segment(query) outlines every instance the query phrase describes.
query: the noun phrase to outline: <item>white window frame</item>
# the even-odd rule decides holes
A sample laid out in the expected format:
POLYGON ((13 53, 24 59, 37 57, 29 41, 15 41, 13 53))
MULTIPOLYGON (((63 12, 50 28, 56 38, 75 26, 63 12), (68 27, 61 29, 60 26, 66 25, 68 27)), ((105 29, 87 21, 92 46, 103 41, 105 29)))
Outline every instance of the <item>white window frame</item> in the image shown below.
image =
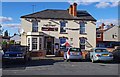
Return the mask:
POLYGON ((38 38, 36 37, 32 37, 32 50, 38 50, 38 38), (33 49, 33 39, 37 39, 36 42, 34 42, 36 45, 36 49, 33 49))

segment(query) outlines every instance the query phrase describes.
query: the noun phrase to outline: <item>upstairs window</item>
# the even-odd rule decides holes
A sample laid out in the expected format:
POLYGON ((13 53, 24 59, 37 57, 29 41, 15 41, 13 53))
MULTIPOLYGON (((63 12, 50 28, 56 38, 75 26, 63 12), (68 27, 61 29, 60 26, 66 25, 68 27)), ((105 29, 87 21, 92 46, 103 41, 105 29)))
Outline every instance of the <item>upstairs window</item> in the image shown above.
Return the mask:
POLYGON ((80 24, 80 34, 85 34, 85 24, 86 23, 82 22, 80 24))
POLYGON ((65 30, 66 24, 66 22, 64 21, 60 21, 60 33, 66 33, 66 28, 65 30))
POLYGON ((101 33, 97 33, 97 38, 101 38, 101 33))
POLYGON ((32 24, 32 32, 38 32, 38 21, 33 21, 32 24))

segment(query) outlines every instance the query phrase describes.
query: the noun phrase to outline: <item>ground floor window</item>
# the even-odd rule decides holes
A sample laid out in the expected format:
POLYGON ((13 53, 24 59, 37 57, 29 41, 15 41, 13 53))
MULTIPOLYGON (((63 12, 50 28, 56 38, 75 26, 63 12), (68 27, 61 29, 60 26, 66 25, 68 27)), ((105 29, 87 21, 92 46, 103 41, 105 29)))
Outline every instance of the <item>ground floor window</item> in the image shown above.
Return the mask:
POLYGON ((60 44, 64 44, 66 42, 66 38, 64 38, 60 37, 60 44))
POLYGON ((39 48, 41 51, 42 47, 42 38, 39 38, 39 48))
POLYGON ((30 38, 28 38, 28 46, 30 50, 30 38))
POLYGON ((85 40, 87 39, 84 38, 80 38, 80 47, 81 49, 85 49, 85 40))
POLYGON ((37 48, 37 38, 32 38, 32 50, 36 50, 37 48))

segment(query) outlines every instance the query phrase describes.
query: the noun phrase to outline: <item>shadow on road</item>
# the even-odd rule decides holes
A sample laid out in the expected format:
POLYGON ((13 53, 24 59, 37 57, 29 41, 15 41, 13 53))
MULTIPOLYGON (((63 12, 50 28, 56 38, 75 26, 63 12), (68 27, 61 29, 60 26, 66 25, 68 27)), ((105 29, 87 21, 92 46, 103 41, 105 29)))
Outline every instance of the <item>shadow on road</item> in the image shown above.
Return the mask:
POLYGON ((41 59, 39 60, 32 60, 25 63, 19 62, 20 61, 15 62, 17 61, 14 62, 14 61, 6 63, 2 65, 3 70, 23 70, 27 67, 40 66, 53 65, 55 64, 53 63, 59 62, 63 62, 63 60, 59 60, 49 59, 41 59))

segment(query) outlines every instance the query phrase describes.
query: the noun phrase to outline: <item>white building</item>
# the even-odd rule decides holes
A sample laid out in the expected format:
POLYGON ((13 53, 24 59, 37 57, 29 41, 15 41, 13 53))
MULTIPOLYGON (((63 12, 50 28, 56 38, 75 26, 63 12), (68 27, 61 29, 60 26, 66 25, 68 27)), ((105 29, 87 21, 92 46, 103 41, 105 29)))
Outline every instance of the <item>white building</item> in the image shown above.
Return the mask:
POLYGON ((21 36, 18 34, 14 34, 10 39, 12 42, 13 40, 15 44, 20 44, 21 40, 21 36))
POLYGON ((112 27, 108 29, 105 31, 104 32, 103 37, 103 41, 116 41, 116 42, 120 41, 120 27, 118 26, 112 26, 112 27))
POLYGON ((21 45, 26 45, 30 47, 30 50, 34 52, 37 51, 45 50, 46 49, 48 54, 53 54, 60 48, 61 44, 65 43, 66 41, 67 40, 73 48, 74 47, 79 47, 84 50, 88 50, 92 48, 92 47, 96 47, 96 27, 95 23, 96 21, 88 12, 83 10, 78 10, 77 12, 77 5, 75 2, 74 4, 70 6, 68 10, 57 10, 49 9, 38 12, 32 14, 24 15, 26 16, 21 16, 21 21, 22 27, 21 25, 22 30, 21 41, 21 45), (51 53, 48 53, 49 52, 51 53))

